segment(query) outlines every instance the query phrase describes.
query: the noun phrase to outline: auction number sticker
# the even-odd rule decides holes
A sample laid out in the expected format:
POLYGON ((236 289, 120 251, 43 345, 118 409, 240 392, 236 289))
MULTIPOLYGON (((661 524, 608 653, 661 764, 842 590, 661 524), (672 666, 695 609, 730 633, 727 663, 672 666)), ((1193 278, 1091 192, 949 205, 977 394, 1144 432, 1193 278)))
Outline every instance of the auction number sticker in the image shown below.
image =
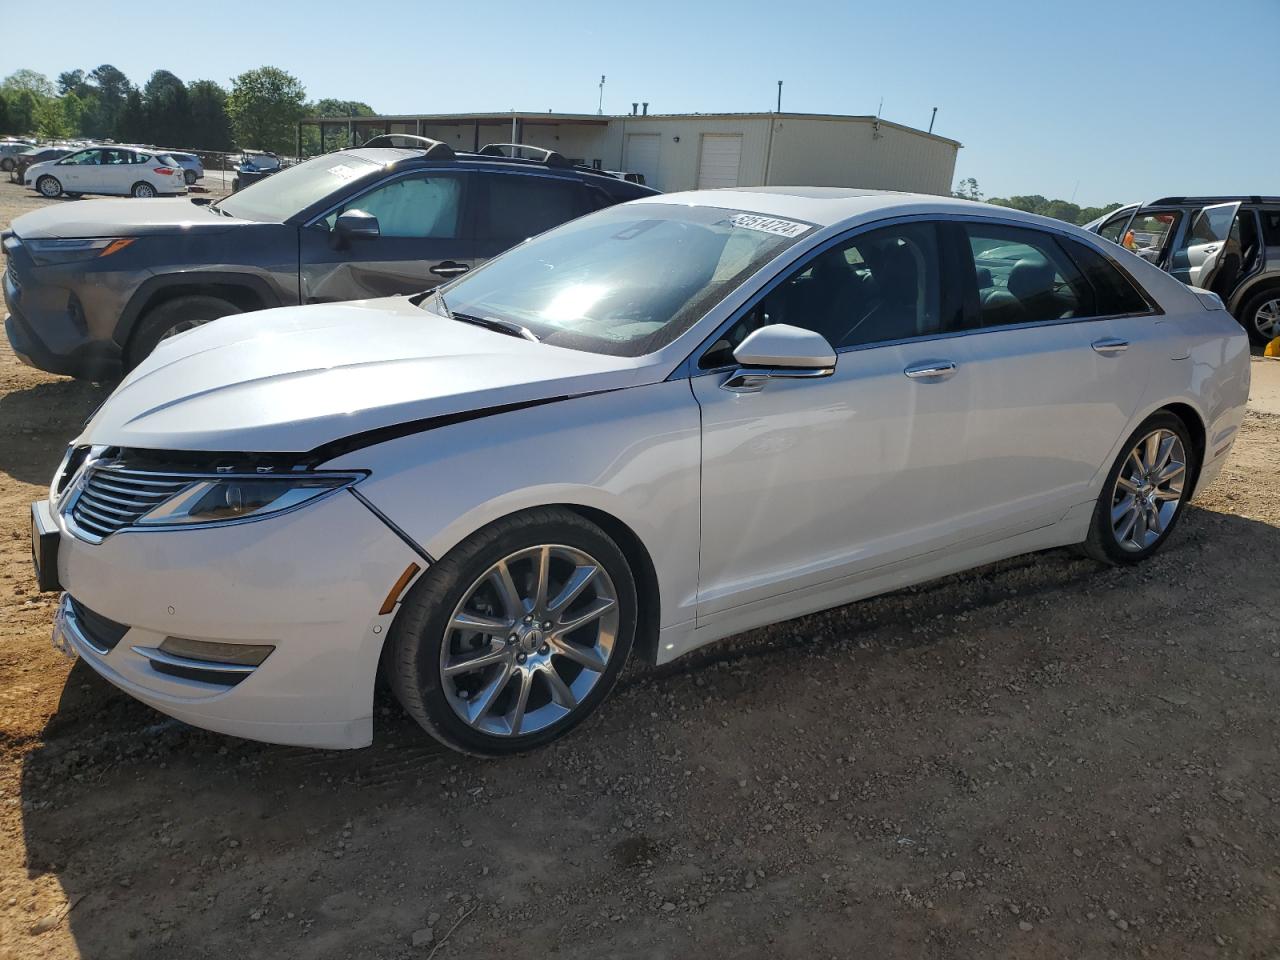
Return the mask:
POLYGON ((729 222, 734 226, 768 233, 790 238, 794 238, 799 236, 812 228, 811 224, 793 221, 784 219, 746 213, 735 215, 729 222))
POLYGON ((339 164, 332 167, 328 168, 328 172, 336 177, 345 181, 349 181, 358 176, 357 171, 345 164, 339 164))

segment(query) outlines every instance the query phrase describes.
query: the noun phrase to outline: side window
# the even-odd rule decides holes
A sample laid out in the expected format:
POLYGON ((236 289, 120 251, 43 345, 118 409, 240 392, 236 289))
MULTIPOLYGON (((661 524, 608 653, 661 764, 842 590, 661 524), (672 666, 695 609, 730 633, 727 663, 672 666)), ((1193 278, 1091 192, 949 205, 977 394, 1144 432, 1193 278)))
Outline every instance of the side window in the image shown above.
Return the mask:
POLYGON ((508 247, 577 217, 588 210, 587 198, 580 183, 574 180, 512 174, 483 174, 482 178, 486 193, 486 202, 482 203, 477 235, 487 241, 497 241, 508 247))
POLYGON ((1262 227, 1263 242, 1269 247, 1280 246, 1280 209, 1264 209, 1259 211, 1262 227))
POLYGON ((102 158, 99 162, 105 165, 118 165, 131 163, 133 159, 133 155, 131 151, 116 149, 102 150, 102 158))
POLYGON ((972 255, 980 306, 980 325, 984 327, 1055 320, 1095 315, 1092 292, 1077 269, 1052 235, 1029 229, 990 224, 965 224, 972 255))
POLYGON ((835 349, 887 342, 938 333, 941 328, 941 272, 937 228, 931 223, 912 223, 865 232, 820 254, 800 266, 740 320, 700 359, 700 367, 709 369, 732 364, 732 351, 754 330, 770 324, 784 323, 821 333, 835 349))
POLYGON ((1068 239, 1061 239, 1062 243, 1081 270, 1092 289, 1096 299, 1095 307, 1097 316, 1107 316, 1148 313, 1152 310, 1146 299, 1120 269, 1103 254, 1083 243, 1068 239))
POLYGON ((78 152, 64 158, 60 163, 70 165, 97 165, 100 161, 101 150, 92 149, 78 152))
POLYGON ((348 202, 321 221, 332 229, 339 214, 351 210, 360 210, 377 217, 381 237, 404 238, 453 238, 458 236, 462 203, 462 179, 458 175, 438 175, 402 178, 380 186, 348 202))
POLYGON ((1176 228, 1181 216, 1179 212, 1165 212, 1141 213, 1133 218, 1132 224, 1118 242, 1127 249, 1153 261, 1158 260, 1161 252, 1165 247, 1170 235, 1176 228))
POLYGON ((1132 211, 1126 210, 1111 220, 1103 224, 1099 231, 1099 235, 1114 243, 1120 244, 1121 240, 1121 234, 1125 226, 1128 222, 1132 211))

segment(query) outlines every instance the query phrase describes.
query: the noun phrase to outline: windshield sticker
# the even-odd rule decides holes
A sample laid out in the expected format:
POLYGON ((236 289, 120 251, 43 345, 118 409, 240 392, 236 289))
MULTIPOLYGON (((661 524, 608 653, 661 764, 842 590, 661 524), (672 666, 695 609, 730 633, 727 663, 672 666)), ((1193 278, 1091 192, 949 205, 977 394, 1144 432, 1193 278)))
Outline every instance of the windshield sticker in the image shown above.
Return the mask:
POLYGON ((751 214, 738 214, 729 220, 733 226, 777 235, 789 238, 796 238, 811 229, 812 225, 804 223, 777 218, 751 214))
POLYGON ((337 177, 345 181, 350 181, 358 176, 357 171, 345 164, 339 164, 332 167, 328 168, 328 172, 337 177))

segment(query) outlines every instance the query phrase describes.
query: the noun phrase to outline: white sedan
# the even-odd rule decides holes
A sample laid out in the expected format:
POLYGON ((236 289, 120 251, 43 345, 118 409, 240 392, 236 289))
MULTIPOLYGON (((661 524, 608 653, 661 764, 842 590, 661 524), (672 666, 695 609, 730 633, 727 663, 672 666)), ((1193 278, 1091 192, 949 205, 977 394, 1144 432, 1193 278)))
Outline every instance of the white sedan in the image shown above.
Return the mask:
POLYGON ((1146 559, 1170 538, 1190 498, 1220 471, 1243 419, 1250 376, 1246 336, 1219 301, 1083 230, 1011 210, 933 197, 828 188, 757 188, 658 196, 593 213, 529 241, 430 295, 273 310, 228 317, 163 342, 119 387, 75 440, 32 520, 41 588, 63 590, 54 642, 138 699, 192 724, 262 741, 351 748, 371 742, 375 677, 382 669, 408 714, 452 748, 487 756, 524 750, 560 737, 601 703, 631 655, 663 663, 721 637, 1030 551, 1076 544, 1099 561, 1126 564, 1146 559))
POLYGON ((51 199, 65 195, 98 194, 150 198, 162 195, 178 195, 188 193, 182 166, 170 156, 138 148, 101 146, 80 150, 58 159, 31 165, 23 175, 24 185, 51 199))

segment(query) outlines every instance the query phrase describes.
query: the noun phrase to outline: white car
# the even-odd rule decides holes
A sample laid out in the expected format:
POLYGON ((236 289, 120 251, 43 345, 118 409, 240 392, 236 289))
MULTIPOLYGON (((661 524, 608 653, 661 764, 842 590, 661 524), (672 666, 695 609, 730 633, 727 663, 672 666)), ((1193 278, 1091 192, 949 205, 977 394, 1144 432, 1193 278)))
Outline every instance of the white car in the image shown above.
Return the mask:
POLYGON ((187 188, 182 167, 169 155, 126 146, 97 146, 77 151, 59 159, 31 165, 24 173, 24 185, 51 199, 66 194, 72 196, 84 194, 124 195, 141 198, 186 194, 187 188))
POLYGON ((185 183, 190 187, 204 177, 205 173, 202 162, 198 155, 189 153, 169 151, 165 155, 176 161, 182 169, 185 183))
POLYGON ((1089 233, 1063 223, 968 201, 831 188, 754 188, 657 196, 595 212, 528 241, 433 293, 233 315, 162 342, 91 418, 33 512, 33 550, 42 589, 63 589, 54 641, 136 698, 189 723, 246 738, 323 747, 358 747, 372 741, 374 685, 380 666, 408 713, 452 748, 495 756, 547 743, 580 722, 605 697, 630 655, 664 663, 721 637, 1029 551, 1076 544, 1104 562, 1137 563, 1165 544, 1192 495, 1220 471, 1244 417, 1250 376, 1247 337, 1219 301, 1089 233))

